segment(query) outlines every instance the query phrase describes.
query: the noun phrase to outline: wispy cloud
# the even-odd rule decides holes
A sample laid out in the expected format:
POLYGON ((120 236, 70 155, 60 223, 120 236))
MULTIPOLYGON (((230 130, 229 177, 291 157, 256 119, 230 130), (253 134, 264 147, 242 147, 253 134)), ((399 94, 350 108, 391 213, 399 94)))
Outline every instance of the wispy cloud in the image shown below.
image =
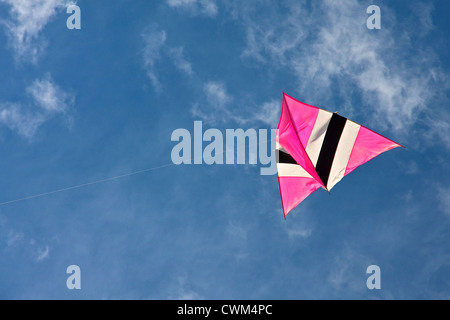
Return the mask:
POLYGON ((4 103, 0 102, 0 124, 5 126, 26 138, 31 139, 35 134, 39 127, 48 120, 59 114, 66 115, 67 120, 67 112, 74 103, 74 96, 66 92, 54 83, 50 75, 46 75, 44 78, 35 80, 26 90, 30 101, 13 103, 9 102, 4 103))
POLYGON ((228 94, 224 84, 222 83, 211 81, 212 82, 207 82, 204 86, 204 90, 206 97, 208 103, 212 105, 213 104, 217 106, 219 108, 225 108, 232 100, 231 96, 228 94))
POLYGON ((49 246, 45 246, 45 248, 38 248, 36 252, 36 260, 37 262, 41 262, 49 257, 50 250, 49 246))
POLYGON ((167 0, 167 4, 172 7, 184 10, 190 13, 190 14, 197 15, 201 14, 210 17, 215 17, 218 12, 218 7, 215 0, 167 0))
POLYGON ((251 58, 263 64, 274 62, 285 64, 289 62, 289 55, 293 50, 297 50, 309 34, 310 25, 313 26, 311 18, 306 16, 307 9, 303 7, 302 3, 297 1, 289 7, 289 13, 284 13, 280 12, 279 2, 275 3, 264 1, 258 1, 251 4, 248 2, 232 2, 231 7, 232 15, 243 23, 245 27, 246 39, 247 46, 242 53, 242 58, 251 58))
POLYGON ((143 33, 143 38, 145 42, 145 45, 143 53, 144 65, 146 69, 149 78, 153 86, 156 91, 161 91, 161 85, 156 73, 155 68, 156 62, 161 59, 161 49, 165 44, 167 36, 165 31, 157 31, 151 30, 143 33))
POLYGON ((45 121, 41 114, 32 112, 23 108, 22 105, 13 103, 0 103, 0 124, 1 124, 16 132, 20 135, 27 138, 31 138, 42 124, 45 121))
POLYGON ((281 109, 281 104, 280 100, 270 100, 270 101, 263 103, 260 108, 256 108, 253 117, 252 117, 254 121, 259 121, 274 128, 277 128, 277 123, 280 117, 281 109))
POLYGON ((225 83, 221 81, 208 81, 202 85, 202 101, 194 103, 191 109, 191 114, 195 117, 211 124, 234 122, 240 125, 253 125, 257 123, 266 125, 272 128, 276 128, 281 108, 281 104, 280 100, 272 100, 264 102, 260 104, 254 102, 252 95, 241 96, 240 98, 235 97, 229 92, 225 83))
MULTIPOLYGON (((37 62, 45 47, 46 41, 40 35, 43 29, 56 14, 60 10, 68 5, 77 2, 66 0, 0 0, 0 2, 9 5, 9 17, 5 20, 0 20, 1 25, 5 28, 9 40, 9 44, 13 50, 16 61, 25 61, 33 63, 37 62)), ((39 127, 50 118, 57 114, 65 114, 74 103, 74 97, 61 89, 54 83, 49 73, 40 79, 36 79, 30 86, 25 89, 26 95, 26 101, 14 102, 0 102, 0 124, 5 126, 26 138, 32 138, 39 127)))
MULTIPOLYGON (((282 3, 293 10, 281 10, 282 4, 260 1, 253 5, 236 3, 233 11, 236 19, 240 20, 246 30, 247 43, 242 55, 242 59, 250 59, 264 65, 268 64, 289 70, 297 79, 298 87, 303 99, 313 102, 329 103, 338 96, 347 114, 362 111, 354 102, 355 95, 359 97, 358 102, 362 100, 365 108, 377 124, 401 133, 406 132, 419 118, 420 114, 428 109, 428 104, 437 94, 436 84, 443 77, 428 50, 417 50, 407 34, 396 33, 394 16, 390 14, 389 7, 383 6, 383 17, 389 17, 393 32, 385 28, 379 31, 369 30, 365 27, 366 16, 365 11, 366 7, 356 0, 335 1, 326 0, 308 8, 303 2, 286 1, 282 3), (265 6, 270 6, 272 13, 270 17, 260 17, 257 12, 267 12, 265 6), (414 48, 415 55, 405 57, 405 53, 414 48)), ((429 13, 431 9, 427 7, 427 13, 419 20, 428 29, 433 28, 429 13)))
POLYGON ((36 240, 32 238, 28 237, 22 232, 17 231, 9 227, 7 222, 5 220, 0 226, 0 246, 7 252, 24 252, 30 260, 37 262, 41 262, 48 258, 50 254, 50 246, 47 244, 43 244, 36 240))
POLYGON ((163 57, 164 55, 169 58, 177 69, 188 76, 192 76, 194 74, 191 63, 184 57, 183 47, 172 48, 166 44, 167 38, 167 33, 163 30, 156 30, 155 26, 146 30, 142 35, 144 40, 143 59, 145 69, 153 87, 156 92, 161 92, 162 88, 162 85, 159 79, 157 71, 157 65, 163 57))
MULTIPOLYGON (((332 1, 326 0, 309 6, 306 2, 287 0, 282 2, 259 1, 245 2, 224 2, 224 9, 244 27, 246 44, 241 56, 244 62, 252 61, 264 68, 270 65, 272 72, 279 70, 290 72, 295 78, 302 100, 324 107, 332 107, 349 117, 369 115, 367 125, 374 125, 381 130, 392 130, 399 136, 409 134, 412 128, 430 109, 430 103, 438 94, 438 85, 445 77, 439 68, 439 62, 432 53, 432 48, 417 49, 413 42, 421 40, 410 36, 406 27, 401 27, 388 6, 383 6, 383 20, 394 27, 380 30, 368 30, 365 25, 367 17, 366 6, 357 0, 332 1), (414 48, 415 55, 404 54, 414 48)), ((226 83, 219 81, 203 81, 205 100, 195 103, 191 110, 193 115, 209 122, 235 121, 242 125, 255 120, 275 127, 280 107, 279 101, 270 100, 265 103, 257 105, 251 102, 248 95, 244 102, 240 96, 239 106, 232 105, 238 101, 226 89, 226 83)), ((424 30, 432 30, 433 24, 431 17, 433 6, 423 5, 421 11, 414 6, 414 11, 424 30)), ((188 74, 192 74, 193 66, 184 59, 182 50, 172 50, 172 59, 177 68, 188 74)), ((188 0, 167 0, 168 5, 179 8, 187 8, 200 5, 200 1, 188 0)), ((151 67, 149 75, 157 88, 157 78, 151 67)), ((435 135, 448 142, 445 134, 433 131, 435 135)), ((157 41, 152 41, 158 49, 162 50, 157 41)))
POLYGON ((192 116, 199 118, 208 123, 213 124, 220 122, 225 122, 231 119, 237 120, 239 122, 239 117, 233 115, 230 109, 233 98, 228 92, 224 83, 215 81, 209 81, 205 83, 204 82, 202 90, 204 99, 200 102, 195 103, 191 109, 192 116))
POLYGON ((56 113, 63 113, 68 110, 69 106, 73 104, 74 100, 73 96, 72 96, 65 92, 54 83, 48 74, 45 78, 41 79, 36 79, 31 86, 27 88, 27 92, 33 99, 36 105, 40 107, 44 111, 49 114, 56 113))
POLYGON ((181 47, 177 47, 179 48, 172 48, 169 50, 169 54, 172 59, 175 66, 181 71, 190 76, 192 76, 194 72, 193 73, 192 64, 184 58, 183 50, 185 50, 181 47))
POLYGON ((0 0, 0 2, 10 5, 10 19, 1 21, 6 30, 10 44, 16 54, 15 56, 17 60, 28 60, 35 63, 45 46, 45 41, 38 39, 41 32, 48 23, 60 9, 76 2, 65 0, 0 0))

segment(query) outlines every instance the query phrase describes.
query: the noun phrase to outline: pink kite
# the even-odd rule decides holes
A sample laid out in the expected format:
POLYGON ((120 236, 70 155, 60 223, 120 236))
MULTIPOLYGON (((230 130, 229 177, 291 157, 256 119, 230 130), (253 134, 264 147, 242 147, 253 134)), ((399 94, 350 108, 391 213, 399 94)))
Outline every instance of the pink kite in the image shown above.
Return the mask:
POLYGON ((278 177, 283 210, 285 216, 307 197, 321 187, 329 191, 345 176, 361 165, 369 161, 384 152, 402 146, 397 143, 382 136, 360 125, 337 114, 301 102, 283 93, 283 101, 280 121, 277 130, 276 143, 278 177))

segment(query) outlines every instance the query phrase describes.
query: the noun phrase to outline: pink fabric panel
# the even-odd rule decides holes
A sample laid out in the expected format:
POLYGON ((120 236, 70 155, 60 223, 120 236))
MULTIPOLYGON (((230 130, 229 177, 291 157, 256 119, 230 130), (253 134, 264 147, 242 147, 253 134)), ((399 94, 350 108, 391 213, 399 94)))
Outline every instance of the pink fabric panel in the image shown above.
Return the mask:
POLYGON ((277 132, 277 140, 282 147, 293 157, 300 166, 304 169, 314 178, 325 187, 322 183, 320 178, 317 173, 303 146, 300 141, 297 133, 291 120, 291 115, 287 106, 284 99, 280 120, 277 132))
POLYGON ((284 93, 283 92, 284 101, 290 112, 291 118, 292 116, 292 121, 298 134, 300 141, 305 149, 308 143, 308 142, 319 112, 318 108, 304 103, 297 100, 284 93))
POLYGON ((290 211, 294 208, 307 197, 319 188, 321 187, 321 184, 314 180, 310 178, 288 177, 278 177, 279 181, 281 197, 283 208, 285 218, 290 211))
POLYGON ((400 147, 400 145, 362 126, 361 126, 350 157, 345 174, 346 175, 354 170, 361 165, 369 161, 382 153, 395 148, 400 147))

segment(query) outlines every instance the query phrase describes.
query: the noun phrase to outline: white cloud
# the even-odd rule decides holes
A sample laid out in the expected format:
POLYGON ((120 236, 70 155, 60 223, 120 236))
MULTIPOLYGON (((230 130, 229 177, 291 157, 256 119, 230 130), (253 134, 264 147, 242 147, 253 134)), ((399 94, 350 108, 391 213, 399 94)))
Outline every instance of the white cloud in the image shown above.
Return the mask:
POLYGON ((191 109, 191 114, 195 117, 201 118, 202 120, 211 124, 215 124, 219 121, 226 122, 224 121, 234 120, 241 123, 242 119, 238 116, 232 113, 230 104, 233 100, 232 96, 228 94, 225 84, 221 82, 210 81, 203 84, 203 90, 204 98, 201 103, 195 103, 191 109))
POLYGON ((65 0, 0 0, 0 3, 5 3, 10 5, 10 20, 1 21, 7 31, 11 47, 16 51, 16 58, 20 60, 24 59, 28 59, 32 62, 36 62, 45 45, 44 41, 38 41, 38 37, 41 32, 58 10, 74 2, 65 0))
POLYGON ((73 104, 73 97, 72 97, 62 90, 55 84, 54 84, 48 75, 45 79, 36 79, 31 86, 27 88, 27 92, 31 95, 37 105, 41 107, 44 110, 49 113, 64 113, 69 107, 69 105, 73 104))
POLYGON ((194 75, 193 74, 193 71, 191 63, 185 59, 183 52, 184 49, 181 47, 177 47, 179 48, 173 48, 169 50, 169 54, 171 57, 175 66, 181 71, 190 76, 194 75))
POLYGON ((222 83, 211 81, 212 82, 207 82, 204 86, 204 90, 208 104, 217 106, 215 107, 218 108, 226 108, 226 106, 230 103, 232 99, 230 95, 228 94, 224 84, 222 83))
MULTIPOLYGON (((65 0, 0 0, 0 2, 9 5, 9 19, 0 21, 6 30, 10 45, 15 53, 15 59, 19 61, 25 61, 36 63, 45 46, 45 41, 39 37, 40 33, 59 10, 66 6, 76 2, 65 0)), ((54 115, 60 113, 65 113, 74 102, 74 98, 62 90, 52 81, 50 76, 47 75, 41 79, 36 79, 30 87, 26 88, 27 97, 31 100, 26 103, 0 102, 0 125, 3 125, 15 131, 20 135, 27 138, 32 138, 39 127, 54 115)))
POLYGON ((218 7, 215 0, 167 0, 167 4, 171 7, 177 8, 189 11, 191 14, 196 15, 201 14, 210 17, 215 17, 218 12, 218 7))
POLYGON ((3 103, 0 102, 0 125, 3 125, 16 132, 23 137, 30 139, 33 137, 40 126, 57 114, 61 114, 65 115, 69 109, 74 103, 74 96, 67 93, 60 88, 54 83, 49 75, 41 79, 37 79, 25 90, 31 99, 30 103, 13 103, 9 102, 3 103))
POLYGON ((37 262, 41 262, 49 257, 49 253, 50 251, 49 246, 45 246, 45 248, 41 248, 37 249, 36 254, 36 260, 37 262))
POLYGON ((184 57, 183 47, 172 48, 166 44, 167 39, 167 35, 165 31, 156 31, 155 28, 150 28, 142 34, 145 44, 144 43, 143 55, 144 67, 155 91, 159 93, 162 89, 162 85, 158 77, 157 70, 156 71, 157 63, 163 58, 163 54, 167 55, 178 70, 189 76, 194 74, 191 63, 184 57))
MULTIPOLYGON (((400 28, 388 6, 383 6, 383 20, 394 27, 375 31, 366 29, 366 6, 355 0, 332 1, 328 0, 309 6, 303 1, 288 0, 281 2, 261 1, 247 2, 225 2, 225 7, 234 19, 243 25, 246 35, 246 44, 241 57, 245 62, 253 61, 265 68, 269 65, 271 70, 288 70, 296 79, 300 99, 319 106, 332 108, 349 117, 369 115, 367 125, 375 126, 381 130, 393 130, 398 136, 409 134, 412 126, 416 124, 429 108, 430 101, 437 95, 436 83, 444 77, 435 64, 435 60, 429 50, 419 51, 412 44, 406 27, 400 28), (413 57, 404 53, 413 49, 416 53, 413 57), (399 33, 397 29, 406 30, 399 33)), ((251 97, 240 97, 239 106, 231 104, 233 100, 222 81, 204 83, 205 100, 194 104, 192 114, 208 122, 233 121, 243 124, 257 121, 276 127, 281 103, 273 100, 257 105, 251 101, 251 97)), ((430 12, 433 6, 425 6, 423 10, 415 8, 425 29, 433 29, 430 12)), ((199 4, 194 0, 167 0, 171 7, 190 7, 199 4)), ((179 68, 189 72, 193 69, 191 64, 180 64, 179 68)), ((432 132, 447 142, 448 137, 440 132, 432 132)))
MULTIPOLYGON (((383 15, 394 27, 375 31, 367 29, 365 25, 367 17, 365 11, 366 7, 356 0, 348 0, 340 1, 326 0, 314 6, 306 7, 303 2, 291 1, 282 2, 291 10, 281 11, 278 4, 265 1, 251 3, 235 3, 233 9, 236 18, 242 22, 247 34, 247 43, 242 55, 242 59, 250 59, 259 63, 287 69, 297 78, 298 87, 301 99, 322 104, 331 103, 330 107, 343 107, 346 114, 362 112, 362 108, 380 125, 400 133, 405 133, 418 121, 420 113, 427 110, 429 101, 437 94, 436 82, 442 76, 437 68, 433 67, 432 55, 418 50, 412 44, 407 34, 396 34, 396 22, 387 6, 383 6, 383 15), (416 54, 405 61, 405 52, 412 49, 416 54), (358 100, 358 106, 351 102, 356 93, 363 102, 363 106, 358 100), (337 91, 343 106, 335 105, 337 91), (265 12, 262 18, 260 12, 265 12)), ((431 28, 429 11, 421 20, 427 29, 431 28)))
POLYGON ((45 120, 43 116, 38 113, 34 113, 27 110, 23 110, 23 108, 20 104, 6 103, 4 104, 0 103, 0 124, 6 126, 10 129, 17 132, 20 135, 26 138, 31 138, 42 124, 45 120))
POLYGON ((49 245, 43 245, 37 242, 36 240, 28 238, 23 232, 19 232, 12 229, 7 226, 7 222, 5 220, 0 226, 0 234, 1 238, 0 245, 2 246, 7 245, 3 248, 9 252, 22 252, 26 253, 29 259, 37 262, 41 262, 49 257, 50 251, 49 245))
POLYGON ((252 58, 264 64, 274 61, 284 64, 289 62, 288 54, 293 50, 297 50, 309 34, 308 25, 312 20, 304 16, 307 10, 303 9, 302 3, 297 2, 290 6, 288 15, 278 12, 278 3, 259 1, 251 4, 247 2, 243 3, 237 2, 233 4, 232 12, 235 17, 243 22, 246 29, 246 37, 247 45, 242 54, 242 58, 252 58), (268 3, 271 8, 265 8, 261 10, 261 6, 267 5, 268 3))
POLYGON ((281 104, 280 100, 272 100, 262 104, 260 108, 256 108, 255 111, 253 118, 254 121, 259 121, 268 125, 272 127, 272 128, 276 128, 277 127, 277 123, 280 117, 281 109, 281 104))
POLYGON ((161 58, 161 49, 165 44, 167 37, 165 31, 161 31, 157 32, 152 30, 144 33, 143 36, 145 44, 143 55, 144 61, 144 65, 147 71, 147 74, 153 86, 156 91, 161 91, 161 85, 158 78, 156 74, 155 67, 156 62, 161 58))
POLYGON ((202 90, 203 92, 202 101, 194 104, 191 110, 193 116, 211 124, 215 124, 219 122, 223 123, 233 121, 240 125, 246 125, 260 123, 267 125, 272 128, 276 128, 279 119, 281 108, 281 104, 280 100, 272 100, 259 104, 255 103, 251 96, 242 96, 238 99, 233 97, 228 91, 226 85, 220 81, 210 81, 203 84, 202 90))

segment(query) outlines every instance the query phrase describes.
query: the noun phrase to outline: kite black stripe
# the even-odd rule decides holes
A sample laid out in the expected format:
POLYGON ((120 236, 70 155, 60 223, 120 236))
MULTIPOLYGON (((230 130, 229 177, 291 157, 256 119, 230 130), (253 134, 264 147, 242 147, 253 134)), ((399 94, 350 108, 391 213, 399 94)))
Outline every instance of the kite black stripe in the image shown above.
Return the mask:
POLYGON ((334 113, 331 119, 328 127, 325 136, 318 159, 316 167, 316 171, 321 179, 325 186, 327 186, 328 181, 331 169, 337 148, 344 128, 346 123, 347 119, 335 113, 334 113))
POLYGON ((278 163, 296 164, 297 166, 297 163, 293 157, 289 154, 282 151, 278 150, 278 163))

